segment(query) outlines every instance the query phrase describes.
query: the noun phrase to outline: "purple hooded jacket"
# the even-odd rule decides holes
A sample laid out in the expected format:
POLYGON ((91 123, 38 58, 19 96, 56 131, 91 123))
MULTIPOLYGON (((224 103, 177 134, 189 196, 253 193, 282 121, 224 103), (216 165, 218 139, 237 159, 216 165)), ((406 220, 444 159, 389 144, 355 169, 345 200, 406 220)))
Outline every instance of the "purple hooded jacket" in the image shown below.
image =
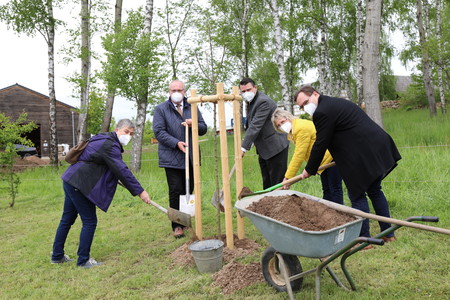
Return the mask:
POLYGON ((110 132, 106 133, 101 133, 91 138, 88 145, 81 155, 78 162, 72 165, 66 170, 62 176, 62 180, 81 191, 83 195, 87 198, 102 210, 106 212, 111 203, 117 187, 118 179, 128 189, 134 197, 144 191, 144 190, 122 159, 123 148, 119 141, 116 132, 110 132))

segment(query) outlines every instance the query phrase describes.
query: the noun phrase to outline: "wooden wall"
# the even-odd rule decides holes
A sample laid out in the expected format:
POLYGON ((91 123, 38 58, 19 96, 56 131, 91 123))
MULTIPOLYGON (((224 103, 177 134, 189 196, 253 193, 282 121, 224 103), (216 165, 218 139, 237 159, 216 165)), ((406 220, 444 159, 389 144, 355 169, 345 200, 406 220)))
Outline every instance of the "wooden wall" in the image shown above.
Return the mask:
MULTIPOLYGON (((49 97, 17 84, 0 90, 0 111, 15 120, 22 112, 28 113, 28 119, 33 121, 39 126, 40 136, 40 140, 35 142, 37 148, 41 149, 45 140, 50 142, 49 112, 49 97)), ((78 124, 78 114, 75 110, 75 108, 61 102, 57 101, 56 108, 56 114, 57 144, 69 144, 71 148, 73 145, 72 122, 72 110, 73 112, 75 132, 78 124)))

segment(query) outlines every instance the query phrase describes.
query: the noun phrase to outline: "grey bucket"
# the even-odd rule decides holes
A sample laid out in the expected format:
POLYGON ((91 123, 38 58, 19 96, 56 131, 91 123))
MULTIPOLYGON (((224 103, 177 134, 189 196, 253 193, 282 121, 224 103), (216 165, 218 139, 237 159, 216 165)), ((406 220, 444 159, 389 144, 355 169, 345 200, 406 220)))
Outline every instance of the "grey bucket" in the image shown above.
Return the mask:
POLYGON ((203 240, 192 243, 189 247, 191 251, 195 261, 197 268, 200 273, 215 272, 221 269, 222 267, 223 248, 224 244, 221 240, 210 239, 212 240, 203 240))

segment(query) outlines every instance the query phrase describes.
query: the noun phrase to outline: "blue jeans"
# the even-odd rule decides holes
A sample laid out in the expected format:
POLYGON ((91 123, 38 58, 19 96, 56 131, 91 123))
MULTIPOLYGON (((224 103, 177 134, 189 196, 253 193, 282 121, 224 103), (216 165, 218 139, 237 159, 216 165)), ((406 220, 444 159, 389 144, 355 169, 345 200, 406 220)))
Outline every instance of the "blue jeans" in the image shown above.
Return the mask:
POLYGON ((53 248, 52 260, 58 260, 63 258, 64 254, 64 245, 70 229, 79 214, 82 221, 82 227, 80 235, 79 247, 77 252, 78 258, 77 265, 80 266, 87 262, 90 256, 90 251, 95 231, 97 225, 96 206, 77 189, 63 181, 63 188, 65 193, 65 197, 63 213, 58 227, 56 233, 53 248))
POLYGON ((323 195, 323 199, 331 201, 339 204, 343 204, 342 178, 338 169, 336 166, 329 168, 324 170, 320 175, 321 180, 322 184, 323 195))
MULTIPOLYGON (((381 177, 373 182, 369 187, 367 191, 356 197, 352 196, 350 193, 348 194, 352 204, 352 208, 358 209, 364 212, 369 213, 369 207, 366 195, 370 198, 371 202, 376 214, 380 216, 386 217, 390 217, 389 209, 387 200, 382 190, 381 185, 381 177)), ((365 219, 362 224, 360 236, 366 237, 370 237, 369 219, 365 219)), ((391 223, 379 222, 380 231, 383 231, 391 227, 391 223)), ((393 232, 385 236, 388 237, 393 237, 394 233, 393 232)))

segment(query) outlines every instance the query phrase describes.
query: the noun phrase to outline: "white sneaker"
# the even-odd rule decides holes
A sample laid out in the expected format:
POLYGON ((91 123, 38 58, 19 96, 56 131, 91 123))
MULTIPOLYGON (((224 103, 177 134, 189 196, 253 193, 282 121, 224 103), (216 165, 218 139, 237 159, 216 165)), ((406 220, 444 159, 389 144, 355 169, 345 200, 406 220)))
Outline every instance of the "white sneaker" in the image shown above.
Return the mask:
POLYGON ((93 258, 89 258, 89 260, 85 263, 82 265, 79 266, 85 268, 90 268, 96 266, 102 265, 103 264, 102 262, 98 262, 93 258))

